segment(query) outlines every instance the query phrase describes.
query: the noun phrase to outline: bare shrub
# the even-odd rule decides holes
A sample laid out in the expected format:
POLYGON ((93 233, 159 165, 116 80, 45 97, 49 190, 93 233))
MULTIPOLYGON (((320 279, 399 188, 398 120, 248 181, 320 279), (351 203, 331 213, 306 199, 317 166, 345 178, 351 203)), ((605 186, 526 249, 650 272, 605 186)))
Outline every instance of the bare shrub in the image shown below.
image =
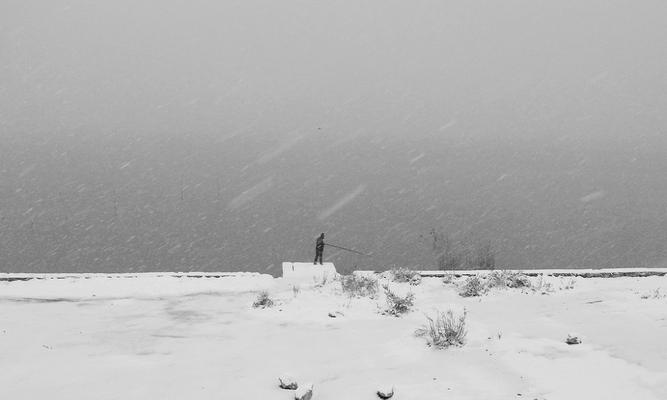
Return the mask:
POLYGON ((486 293, 489 289, 496 288, 522 288, 531 289, 535 291, 542 290, 548 290, 552 291, 550 284, 546 283, 544 284, 540 283, 541 287, 537 289, 532 283, 528 276, 520 272, 502 270, 497 271, 493 271, 487 274, 469 276, 460 287, 459 294, 463 297, 469 297, 480 296, 486 293))
POLYGON ((391 277, 394 282, 401 282, 401 283, 405 282, 409 283, 413 285, 417 285, 421 283, 421 274, 418 272, 405 267, 401 267, 397 269, 395 268, 391 270, 391 277))
POLYGON ((341 276, 341 286, 344 293, 351 297, 369 297, 374 298, 378 291, 378 282, 376 278, 371 276, 358 275, 352 274, 352 275, 341 276))
POLYGON ((392 315, 397 317, 410 311, 414 304, 414 293, 410 292, 405 295, 406 296, 401 296, 391 291, 388 285, 383 285, 384 292, 386 297, 387 307, 384 311, 385 315, 386 314, 392 315))
POLYGON ((474 261, 474 265, 476 269, 485 270, 491 270, 495 269, 496 264, 495 259, 495 253, 491 244, 487 242, 478 245, 475 252, 476 257, 474 261))
POLYGON ((454 239, 440 230, 432 229, 429 234, 432 250, 435 256, 435 265, 437 269, 453 271, 456 270, 494 270, 496 265, 495 256, 495 252, 490 242, 482 242, 468 238, 458 239, 454 239))
POLYGON ((507 287, 507 275, 509 271, 493 271, 487 275, 486 279, 488 287, 507 287))
POLYGON ((562 280, 561 283, 562 285, 560 289, 563 290, 569 290, 574 289, 576 282, 576 280, 572 278, 571 278, 563 284, 562 280))
POLYGON ((434 253, 436 268, 440 270, 456 270, 463 269, 464 259, 465 258, 463 252, 458 243, 452 240, 449 236, 438 230, 432 229, 430 233, 432 249, 434 253))
POLYGON ((257 297, 253 304, 253 308, 268 308, 273 306, 274 302, 270 297, 267 291, 263 291, 259 292, 257 297))
POLYGON ((661 299, 667 297, 667 295, 665 295, 661 294, 661 288, 657 288, 652 292, 641 295, 641 299, 661 299))
POLYGON ((506 283, 507 287, 512 288, 530 288, 532 285, 531 281, 528 276, 520 272, 510 272, 507 278, 506 283))
POLYGON ((463 297, 470 297, 481 296, 488 290, 482 279, 476 275, 468 277, 460 288, 459 295, 463 297))
POLYGON ((425 337, 427 342, 428 346, 440 349, 447 348, 451 346, 460 346, 464 345, 467 333, 466 324, 467 311, 465 309, 462 315, 455 316, 452 310, 448 310, 444 312, 437 311, 435 318, 425 315, 429 323, 416 330, 415 334, 420 337, 425 337))
POLYGON ((539 279, 536 283, 531 286, 531 289, 535 292, 541 293, 541 294, 545 295, 551 293, 555 291, 551 283, 549 282, 545 282, 544 279, 543 275, 540 275, 539 279))
POLYGON ((531 282, 527 275, 520 272, 516 272, 503 270, 501 271, 493 271, 486 276, 487 282, 487 287, 491 288, 495 287, 508 288, 527 288, 531 287, 531 282))

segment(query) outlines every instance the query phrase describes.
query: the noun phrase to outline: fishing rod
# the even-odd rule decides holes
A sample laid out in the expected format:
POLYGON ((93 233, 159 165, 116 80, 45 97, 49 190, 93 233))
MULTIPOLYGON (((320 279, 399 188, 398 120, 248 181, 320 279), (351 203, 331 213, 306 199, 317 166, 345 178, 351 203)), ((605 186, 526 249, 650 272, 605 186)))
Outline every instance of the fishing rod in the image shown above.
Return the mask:
POLYGON ((370 254, 366 254, 358 251, 340 246, 335 245, 327 243, 325 243, 325 245, 354 253, 364 256, 368 257, 372 257, 371 256, 370 254))

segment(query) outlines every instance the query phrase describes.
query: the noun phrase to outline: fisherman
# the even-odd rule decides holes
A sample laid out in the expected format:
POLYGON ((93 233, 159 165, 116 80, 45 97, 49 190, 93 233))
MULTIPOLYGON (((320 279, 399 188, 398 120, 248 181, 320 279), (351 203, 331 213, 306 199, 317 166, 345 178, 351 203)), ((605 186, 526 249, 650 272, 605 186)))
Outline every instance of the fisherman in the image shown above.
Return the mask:
POLYGON ((314 264, 317 264, 318 258, 319 260, 320 265, 323 265, 323 252, 325 244, 324 240, 325 234, 323 233, 317 238, 316 243, 316 254, 314 262, 314 264))

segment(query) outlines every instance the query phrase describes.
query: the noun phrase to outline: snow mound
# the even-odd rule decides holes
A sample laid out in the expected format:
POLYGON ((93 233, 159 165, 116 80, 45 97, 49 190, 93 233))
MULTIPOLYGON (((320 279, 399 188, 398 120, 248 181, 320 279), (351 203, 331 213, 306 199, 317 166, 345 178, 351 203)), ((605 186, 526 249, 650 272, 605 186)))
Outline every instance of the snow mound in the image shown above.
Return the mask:
POLYGON ((3 274, 4 280, 0 281, 0 299, 56 299, 61 301, 70 300, 116 298, 151 298, 183 296, 206 293, 239 293, 266 290, 274 285, 274 279, 269 275, 254 273, 228 273, 222 274, 200 273, 139 273, 135 274, 72 274, 68 275, 46 274, 3 274), (13 281, 9 278, 21 278, 13 281))

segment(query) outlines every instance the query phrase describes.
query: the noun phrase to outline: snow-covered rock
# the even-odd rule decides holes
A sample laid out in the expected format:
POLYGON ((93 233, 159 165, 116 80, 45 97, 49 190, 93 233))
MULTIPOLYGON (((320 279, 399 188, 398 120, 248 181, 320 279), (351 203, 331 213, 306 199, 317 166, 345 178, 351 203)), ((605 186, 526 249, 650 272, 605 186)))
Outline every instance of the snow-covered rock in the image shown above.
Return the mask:
POLYGON ((393 397, 394 393, 394 387, 392 386, 387 387, 385 386, 377 390, 377 395, 382 399, 389 399, 393 397))
POLYGON ((295 400, 309 400, 312 398, 314 385, 311 382, 300 387, 295 393, 295 400))
POLYGON ((279 377, 279 386, 283 389, 290 390, 294 390, 298 389, 298 384, 294 378, 292 376, 288 374, 284 374, 279 377))
POLYGON ((581 344, 582 342, 580 338, 575 334, 568 334, 568 336, 565 341, 568 345, 572 345, 581 344))

